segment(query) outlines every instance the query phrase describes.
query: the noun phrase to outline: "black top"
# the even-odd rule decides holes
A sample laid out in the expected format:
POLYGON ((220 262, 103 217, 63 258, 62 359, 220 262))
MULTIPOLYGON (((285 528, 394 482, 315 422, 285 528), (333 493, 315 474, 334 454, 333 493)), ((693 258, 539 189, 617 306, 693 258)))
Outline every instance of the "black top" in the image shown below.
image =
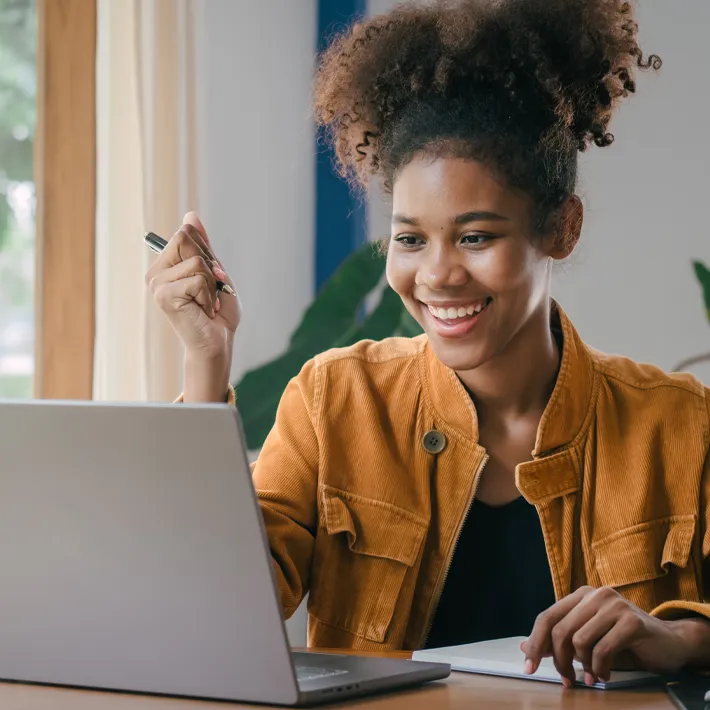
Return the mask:
POLYGON ((426 644, 430 648, 464 644, 499 638, 529 635, 537 615, 556 602, 538 514, 535 507, 521 497, 504 506, 491 507, 475 499, 464 524, 426 644))

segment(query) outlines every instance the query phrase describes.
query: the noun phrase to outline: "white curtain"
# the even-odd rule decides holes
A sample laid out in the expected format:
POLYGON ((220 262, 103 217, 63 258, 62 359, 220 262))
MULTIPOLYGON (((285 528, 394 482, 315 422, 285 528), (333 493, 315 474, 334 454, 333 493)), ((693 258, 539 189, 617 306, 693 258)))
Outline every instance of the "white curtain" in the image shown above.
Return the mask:
POLYGON ((177 228, 185 212, 197 209, 193 12, 192 0, 98 0, 97 105, 96 334, 94 373, 94 399, 115 400, 172 400, 182 388, 182 349, 173 331, 155 307, 143 281, 152 256, 141 240, 145 231, 151 230, 168 239, 177 228))

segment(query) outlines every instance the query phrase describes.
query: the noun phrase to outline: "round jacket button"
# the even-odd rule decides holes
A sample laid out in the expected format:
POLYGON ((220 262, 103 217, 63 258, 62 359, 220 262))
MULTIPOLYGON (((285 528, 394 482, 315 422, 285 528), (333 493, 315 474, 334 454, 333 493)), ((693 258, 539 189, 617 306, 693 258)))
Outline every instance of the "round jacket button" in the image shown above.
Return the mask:
POLYGON ((437 454, 443 451, 446 446, 447 441, 445 435, 436 430, 431 430, 425 434, 422 440, 422 445, 427 452, 433 454, 437 454))

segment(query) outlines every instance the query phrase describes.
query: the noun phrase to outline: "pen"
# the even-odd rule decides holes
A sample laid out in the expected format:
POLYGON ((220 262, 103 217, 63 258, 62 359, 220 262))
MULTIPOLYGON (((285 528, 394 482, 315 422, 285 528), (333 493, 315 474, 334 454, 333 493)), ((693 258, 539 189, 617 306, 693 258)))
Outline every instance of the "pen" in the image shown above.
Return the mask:
MULTIPOLYGON (((161 253, 167 244, 167 241, 159 236, 152 232, 146 232, 144 236, 144 241, 148 247, 157 253, 161 253)), ((216 283, 216 290, 236 297, 236 294, 232 287, 219 280, 216 283)))

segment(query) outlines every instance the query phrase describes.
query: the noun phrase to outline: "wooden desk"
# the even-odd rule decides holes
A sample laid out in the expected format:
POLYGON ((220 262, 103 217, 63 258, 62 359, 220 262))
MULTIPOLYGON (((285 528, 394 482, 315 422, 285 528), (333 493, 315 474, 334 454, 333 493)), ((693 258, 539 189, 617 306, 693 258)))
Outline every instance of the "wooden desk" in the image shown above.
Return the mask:
MULTIPOLYGON (((447 680, 426 685, 417 689, 325 706, 329 708, 380 710, 473 710, 477 708, 497 710, 569 708, 573 710, 630 709, 657 710, 673 710, 674 706, 663 690, 620 690, 607 692, 583 689, 565 690, 559 685, 468 674, 454 673, 447 680)), ((4 683, 0 683, 0 708, 20 708, 27 710, 215 710, 234 708, 255 708, 264 707, 219 702, 187 700, 159 697, 4 683)), ((390 654, 391 657, 407 657, 407 654, 390 654)))

